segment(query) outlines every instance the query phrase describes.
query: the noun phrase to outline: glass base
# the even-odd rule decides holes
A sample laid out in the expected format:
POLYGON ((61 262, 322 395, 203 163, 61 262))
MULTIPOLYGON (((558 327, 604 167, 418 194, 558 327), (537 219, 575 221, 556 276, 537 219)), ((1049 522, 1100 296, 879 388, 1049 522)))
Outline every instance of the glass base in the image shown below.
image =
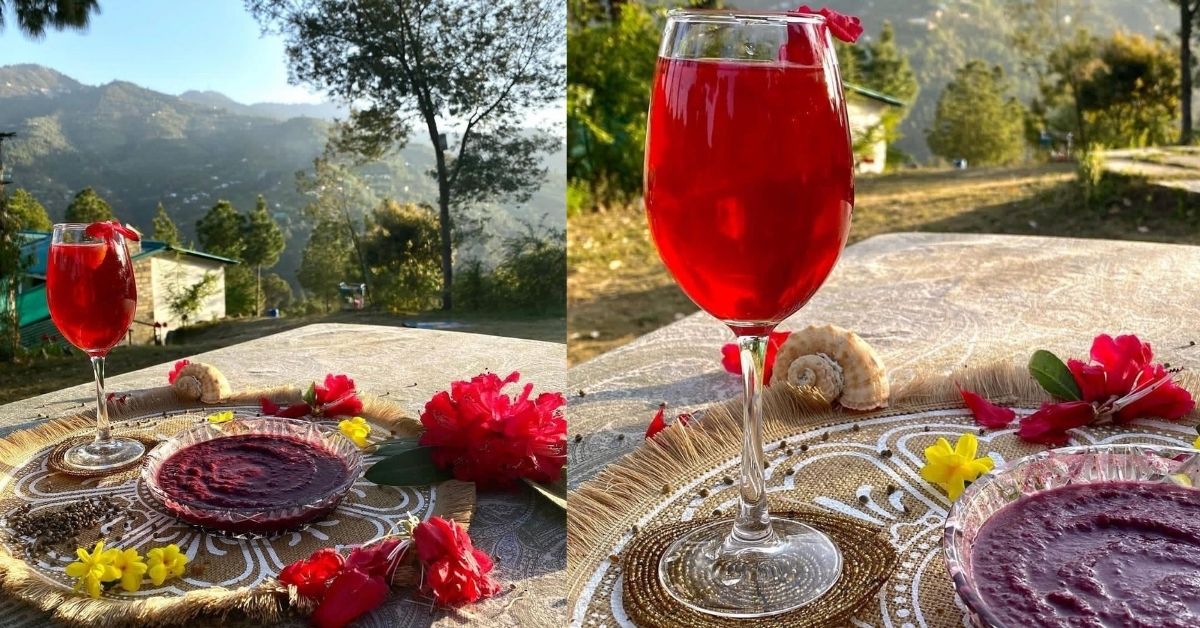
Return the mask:
POLYGON ((145 454, 145 446, 139 441, 126 438, 112 438, 105 442, 90 441, 72 447, 65 452, 63 460, 66 465, 83 470, 92 471, 100 471, 122 467, 138 459, 145 454))
POLYGON ((734 524, 731 520, 715 522, 696 528, 670 545, 659 563, 659 580, 670 595, 688 607, 708 614, 733 618, 751 618, 768 616, 793 610, 812 602, 830 589, 840 577, 842 566, 841 552, 825 534, 805 524, 787 519, 771 517, 774 538, 760 545, 737 547, 738 543, 731 540, 729 550, 724 547, 734 524))

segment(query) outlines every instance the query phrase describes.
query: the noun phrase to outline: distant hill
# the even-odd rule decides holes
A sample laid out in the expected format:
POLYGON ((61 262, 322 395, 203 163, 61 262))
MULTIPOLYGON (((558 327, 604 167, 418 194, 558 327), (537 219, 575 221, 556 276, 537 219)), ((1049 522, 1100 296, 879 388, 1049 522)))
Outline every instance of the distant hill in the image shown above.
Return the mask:
MULTIPOLYGON (((842 12, 860 16, 866 30, 863 43, 878 34, 884 21, 890 21, 895 28, 897 43, 908 55, 922 89, 908 117, 900 127, 903 137, 896 146, 921 161, 931 156, 925 141, 925 130, 931 126, 938 98, 955 71, 971 59, 982 59, 989 63, 1002 65, 1014 79, 1022 98, 1027 99, 1036 92, 1032 79, 1019 73, 1019 59, 1009 43, 1008 34, 1012 26, 1004 11, 1010 0, 840 0, 828 3, 842 12)), ((1159 34, 1175 37, 1179 27, 1178 8, 1165 0, 1090 0, 1088 14, 1072 16, 1071 26, 1064 26, 1064 35, 1078 23, 1097 33, 1111 33, 1118 29, 1152 37, 1159 34)), ((794 8, 798 3, 793 0, 730 0, 729 4, 743 8, 770 8, 782 10, 794 8)), ((812 2, 812 6, 827 4, 812 2)))
MULTIPOLYGON (((167 95, 120 80, 96 87, 82 84, 50 68, 34 65, 0 66, 0 130, 17 131, 18 137, 6 144, 6 161, 15 186, 28 189, 47 207, 53 220, 61 220, 73 194, 90 185, 109 201, 120 218, 149 232, 156 205, 160 201, 189 239, 197 221, 218 199, 227 199, 242 211, 252 208, 257 194, 264 194, 288 236, 287 248, 276 271, 292 280, 310 229, 299 212, 306 200, 295 190, 296 172, 310 167, 322 150, 335 105, 240 104, 217 92, 188 92, 181 96, 167 95)), ((392 157, 357 169, 378 197, 391 197, 403 202, 436 203, 436 184, 426 173, 434 167, 433 149, 415 140, 392 157)), ((552 176, 528 204, 480 208, 489 215, 489 232, 503 236, 520 231, 522 222, 540 222, 556 228, 565 228, 565 152, 557 152, 546 159, 552 176)), ((494 248, 473 252, 488 257, 494 248)))

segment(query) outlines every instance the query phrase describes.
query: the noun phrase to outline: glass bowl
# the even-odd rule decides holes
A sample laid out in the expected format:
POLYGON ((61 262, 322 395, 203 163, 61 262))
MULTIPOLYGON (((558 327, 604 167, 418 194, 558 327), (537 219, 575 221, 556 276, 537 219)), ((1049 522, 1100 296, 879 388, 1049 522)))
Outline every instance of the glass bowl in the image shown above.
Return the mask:
POLYGON ((945 525, 943 548, 947 567, 956 592, 965 604, 967 613, 974 625, 987 628, 1002 628, 1002 624, 986 605, 977 589, 971 565, 973 544, 979 531, 992 515, 1008 504, 1029 495, 1061 486, 1114 481, 1165 482, 1186 486, 1200 486, 1200 450, 1175 447, 1122 444, 1060 448, 1038 453, 1018 460, 985 475, 969 486, 951 508, 945 525))
POLYGON ((279 418, 236 417, 233 421, 215 424, 206 421, 173 437, 157 446, 148 454, 141 473, 141 481, 147 493, 169 514, 187 523, 232 534, 270 534, 296 528, 333 511, 362 473, 362 456, 357 447, 336 430, 311 421, 279 418), (282 501, 261 507, 216 507, 167 493, 159 482, 160 469, 165 461, 180 450, 195 444, 231 436, 248 434, 287 437, 311 443, 336 455, 346 466, 345 477, 324 492, 302 501, 282 501))

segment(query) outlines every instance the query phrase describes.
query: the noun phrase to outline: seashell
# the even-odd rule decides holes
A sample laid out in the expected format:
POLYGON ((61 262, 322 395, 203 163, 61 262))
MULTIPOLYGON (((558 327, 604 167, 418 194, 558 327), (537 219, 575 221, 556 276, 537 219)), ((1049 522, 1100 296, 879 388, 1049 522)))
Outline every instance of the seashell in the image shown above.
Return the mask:
POLYGON ((224 375, 215 367, 207 364, 199 363, 192 363, 183 367, 179 372, 172 386, 178 395, 188 400, 197 400, 207 404, 217 403, 231 394, 232 390, 224 375))
POLYGON ((812 387, 818 391, 831 403, 836 402, 846 408, 856 410, 870 410, 887 406, 890 389, 885 368, 881 360, 869 344, 852 331, 832 325, 812 326, 792 333, 777 351, 770 385, 788 383, 800 387, 812 387))

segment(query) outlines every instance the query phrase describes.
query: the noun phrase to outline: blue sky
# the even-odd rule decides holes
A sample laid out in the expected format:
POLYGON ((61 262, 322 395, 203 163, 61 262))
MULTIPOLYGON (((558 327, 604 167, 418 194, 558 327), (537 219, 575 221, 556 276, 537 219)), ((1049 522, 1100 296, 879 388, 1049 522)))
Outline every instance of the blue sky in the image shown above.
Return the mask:
POLYGON ((312 93, 307 87, 289 85, 283 43, 278 37, 262 36, 257 22, 251 17, 240 0, 100 0, 101 13, 94 16, 87 32, 51 31, 39 41, 31 40, 17 30, 12 19, 0 35, 0 64, 35 63, 48 66, 86 84, 97 85, 119 78, 156 90, 174 95, 190 89, 219 91, 240 102, 321 102, 321 95, 312 93))

